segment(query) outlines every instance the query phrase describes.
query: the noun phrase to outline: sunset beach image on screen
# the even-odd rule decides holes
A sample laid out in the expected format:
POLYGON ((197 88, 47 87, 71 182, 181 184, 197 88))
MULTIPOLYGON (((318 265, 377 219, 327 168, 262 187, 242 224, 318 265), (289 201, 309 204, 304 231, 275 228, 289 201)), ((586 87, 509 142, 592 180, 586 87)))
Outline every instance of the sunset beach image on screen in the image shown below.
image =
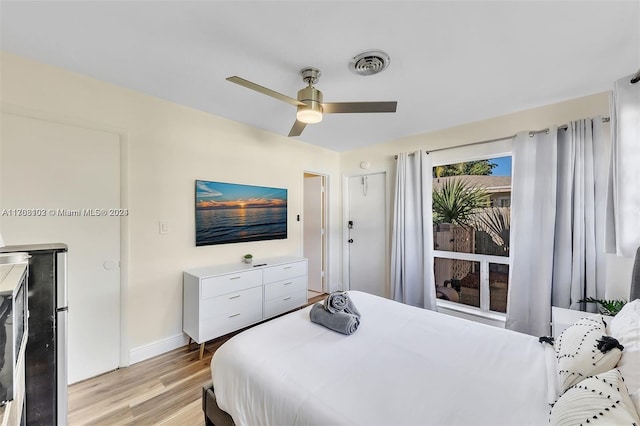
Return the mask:
POLYGON ((287 189, 200 180, 196 180, 195 189, 195 206, 196 246, 256 241, 287 238, 287 189))

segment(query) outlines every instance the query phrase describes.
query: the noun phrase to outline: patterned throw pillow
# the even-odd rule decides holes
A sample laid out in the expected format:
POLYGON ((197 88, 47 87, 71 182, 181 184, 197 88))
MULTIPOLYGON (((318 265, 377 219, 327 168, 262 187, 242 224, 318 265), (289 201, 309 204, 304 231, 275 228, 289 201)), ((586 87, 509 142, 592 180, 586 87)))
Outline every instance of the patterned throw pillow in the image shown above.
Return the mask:
POLYGON ((605 325, 603 318, 599 317, 584 318, 574 323, 562 332, 555 343, 557 363, 561 392, 589 377, 613 369, 620 359, 622 346, 617 345, 617 341, 606 336, 605 325), (607 341, 615 342, 613 348, 607 341))
POLYGON ((569 389, 562 395, 551 409, 550 418, 551 425, 558 426, 581 425, 640 425, 640 420, 637 415, 621 375, 617 368, 598 375, 587 378, 569 389))
POLYGON ((638 413, 640 413, 640 298, 626 304, 618 314, 611 320, 610 329, 611 336, 616 338, 625 348, 617 367, 623 376, 630 395, 638 413))

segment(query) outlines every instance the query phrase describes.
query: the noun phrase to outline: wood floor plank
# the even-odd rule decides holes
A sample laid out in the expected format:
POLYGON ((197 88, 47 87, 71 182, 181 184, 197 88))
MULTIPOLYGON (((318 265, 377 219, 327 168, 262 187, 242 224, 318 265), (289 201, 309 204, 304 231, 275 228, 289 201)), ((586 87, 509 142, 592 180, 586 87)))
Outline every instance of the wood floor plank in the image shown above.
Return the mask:
POLYGON ((202 394, 202 386, 210 380, 210 375, 209 371, 204 370, 177 384, 167 391, 155 397, 145 401, 131 408, 133 414, 136 422, 142 422, 139 424, 155 424, 172 415, 179 409, 200 398, 202 394))
POLYGON ((134 421, 134 418, 129 407, 123 407, 119 409, 112 411, 100 413, 95 413, 96 415, 89 418, 85 418, 73 423, 69 420, 69 424, 105 426, 118 425, 123 425, 134 421))
MULTIPOLYGON (((204 420, 201 402, 203 385, 211 380, 211 359, 216 350, 241 330, 206 343, 203 360, 199 359, 199 345, 185 346, 125 368, 119 369, 69 386, 69 425, 119 425, 204 426, 204 420)), ((324 299, 327 295, 320 295, 309 300, 309 304, 318 302, 324 299)))
POLYGON ((203 417, 201 401, 194 401, 183 408, 171 416, 156 424, 159 426, 169 426, 184 425, 197 426, 204 425, 204 417, 203 417))
POLYGON ((166 387, 157 378, 134 388, 131 388, 124 392, 117 392, 106 395, 103 393, 97 393, 88 397, 83 399, 82 403, 87 404, 83 407, 77 407, 79 403, 77 399, 70 400, 69 407, 69 414, 68 418, 70 423, 83 423, 87 420, 100 418, 104 414, 112 413, 124 408, 131 412, 130 407, 135 404, 147 400, 156 395, 166 392, 166 387))
POLYGON ((207 343, 204 359, 198 360, 198 350, 188 351, 186 346, 146 361, 70 386, 69 399, 69 425, 151 425, 163 423, 167 425, 203 425, 204 420, 201 404, 201 387, 211 379, 210 366, 212 354, 227 338, 207 343), (198 418, 196 424, 191 421, 198 418), (181 413, 179 418, 176 413, 181 413))

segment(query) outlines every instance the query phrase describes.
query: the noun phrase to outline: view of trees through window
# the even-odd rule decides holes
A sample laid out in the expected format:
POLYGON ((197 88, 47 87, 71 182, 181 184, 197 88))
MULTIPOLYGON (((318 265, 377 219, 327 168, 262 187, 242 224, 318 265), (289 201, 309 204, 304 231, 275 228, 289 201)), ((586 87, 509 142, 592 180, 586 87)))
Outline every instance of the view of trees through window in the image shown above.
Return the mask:
POLYGON ((436 292, 438 298, 471 306, 487 311, 506 312, 508 284, 511 181, 511 156, 494 158, 433 167, 433 214, 436 292))

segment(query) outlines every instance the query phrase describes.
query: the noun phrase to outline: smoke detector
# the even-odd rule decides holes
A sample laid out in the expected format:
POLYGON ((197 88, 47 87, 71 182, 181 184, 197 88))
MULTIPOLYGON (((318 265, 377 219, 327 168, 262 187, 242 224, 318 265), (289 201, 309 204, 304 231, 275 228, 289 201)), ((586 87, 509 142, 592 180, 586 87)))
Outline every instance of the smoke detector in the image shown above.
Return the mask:
POLYGON ((349 63, 350 68, 354 73, 365 76, 369 75, 373 75, 381 72, 387 68, 390 62, 390 58, 389 55, 382 51, 378 50, 370 50, 361 53, 354 57, 352 62, 349 63))

